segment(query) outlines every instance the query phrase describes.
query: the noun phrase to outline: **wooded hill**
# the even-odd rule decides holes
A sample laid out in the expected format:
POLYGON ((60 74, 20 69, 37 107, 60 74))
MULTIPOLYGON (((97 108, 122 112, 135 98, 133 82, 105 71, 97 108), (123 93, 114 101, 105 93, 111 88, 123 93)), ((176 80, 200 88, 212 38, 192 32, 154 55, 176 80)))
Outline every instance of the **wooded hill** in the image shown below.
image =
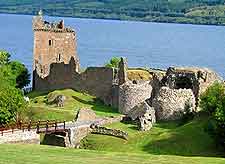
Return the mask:
POLYGON ((0 1, 0 13, 6 13, 29 14, 36 14, 39 9, 42 9, 46 15, 79 17, 90 18, 110 19, 129 20, 147 21, 160 22, 183 23, 204 24, 225 25, 225 13, 224 8, 225 0, 137 0, 71 0, 43 0, 39 1, 33 0, 9 0, 5 1, 0 1))

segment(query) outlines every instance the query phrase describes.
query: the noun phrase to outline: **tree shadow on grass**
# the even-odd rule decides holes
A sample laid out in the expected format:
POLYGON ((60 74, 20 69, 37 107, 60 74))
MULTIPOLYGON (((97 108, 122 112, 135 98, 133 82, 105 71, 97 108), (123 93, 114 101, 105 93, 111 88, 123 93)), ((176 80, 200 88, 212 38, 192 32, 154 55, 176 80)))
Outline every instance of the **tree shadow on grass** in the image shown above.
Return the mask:
POLYGON ((80 98, 76 96, 72 96, 72 98, 81 103, 88 105, 92 105, 92 110, 96 111, 97 112, 101 112, 114 114, 118 114, 118 109, 108 106, 104 105, 104 104, 100 99, 96 98, 95 97, 93 101, 88 101, 81 99, 80 98))
MULTIPOLYGON (((145 145, 142 150, 148 153, 158 155, 170 155, 189 156, 210 157, 224 157, 224 153, 219 151, 216 147, 214 142, 213 139, 209 139, 208 137, 200 136, 198 137, 194 135, 190 134, 189 137, 187 134, 186 136, 181 132, 174 132, 163 139, 155 140, 152 141, 145 145)), ((161 133, 161 135, 166 135, 162 133, 161 133)))

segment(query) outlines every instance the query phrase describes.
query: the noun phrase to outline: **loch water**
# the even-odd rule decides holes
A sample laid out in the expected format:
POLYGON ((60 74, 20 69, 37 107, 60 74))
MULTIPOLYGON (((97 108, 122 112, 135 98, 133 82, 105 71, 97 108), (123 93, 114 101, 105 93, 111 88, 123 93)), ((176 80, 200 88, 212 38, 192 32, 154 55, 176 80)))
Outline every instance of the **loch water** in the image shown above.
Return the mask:
MULTIPOLYGON (((143 67, 166 68, 170 66, 191 66, 208 67, 218 72, 223 77, 225 77, 225 27, 219 26, 194 25, 180 24, 156 23, 127 21, 107 20, 86 19, 55 17, 46 17, 44 18, 50 21, 56 21, 61 19, 65 19, 65 24, 75 29, 77 34, 78 53, 82 67, 93 66, 103 66, 112 56, 122 56, 128 58, 129 67, 143 67)), ((33 45, 32 16, 26 15, 20 15, 0 14, 0 49, 4 49, 10 52, 13 58, 22 62, 32 71, 32 63, 33 57, 32 53, 33 45)))

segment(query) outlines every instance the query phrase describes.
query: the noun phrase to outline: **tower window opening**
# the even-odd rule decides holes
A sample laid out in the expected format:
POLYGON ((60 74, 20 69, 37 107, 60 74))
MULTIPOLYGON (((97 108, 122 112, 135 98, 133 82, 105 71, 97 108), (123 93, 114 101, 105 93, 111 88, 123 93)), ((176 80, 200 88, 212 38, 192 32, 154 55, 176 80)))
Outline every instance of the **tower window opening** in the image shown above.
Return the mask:
POLYGON ((58 61, 61 61, 61 54, 59 54, 58 57, 58 61))
POLYGON ((49 46, 52 46, 52 40, 49 40, 49 46))

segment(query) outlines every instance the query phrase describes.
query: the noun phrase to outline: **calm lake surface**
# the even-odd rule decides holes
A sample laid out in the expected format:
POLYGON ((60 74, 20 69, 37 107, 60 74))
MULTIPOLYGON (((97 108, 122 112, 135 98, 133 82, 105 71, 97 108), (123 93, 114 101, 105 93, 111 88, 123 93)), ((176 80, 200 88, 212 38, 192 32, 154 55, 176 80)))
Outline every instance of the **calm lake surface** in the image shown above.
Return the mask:
MULTIPOLYGON (((105 20, 67 18, 63 18, 65 20, 65 24, 75 28, 77 32, 78 52, 81 64, 82 67, 93 66, 101 66, 114 56, 123 56, 128 58, 129 67, 145 67, 166 68, 170 66, 199 66, 212 68, 225 78, 225 27, 213 26, 191 25, 156 23, 134 22, 123 21, 105 20)), ((21 61, 28 67, 31 72, 32 68, 32 53, 33 43, 32 20, 32 16, 0 14, 0 49, 4 49, 8 51, 12 54, 12 58, 21 61)), ((46 19, 52 21, 62 19, 60 18, 46 17, 46 19)))

